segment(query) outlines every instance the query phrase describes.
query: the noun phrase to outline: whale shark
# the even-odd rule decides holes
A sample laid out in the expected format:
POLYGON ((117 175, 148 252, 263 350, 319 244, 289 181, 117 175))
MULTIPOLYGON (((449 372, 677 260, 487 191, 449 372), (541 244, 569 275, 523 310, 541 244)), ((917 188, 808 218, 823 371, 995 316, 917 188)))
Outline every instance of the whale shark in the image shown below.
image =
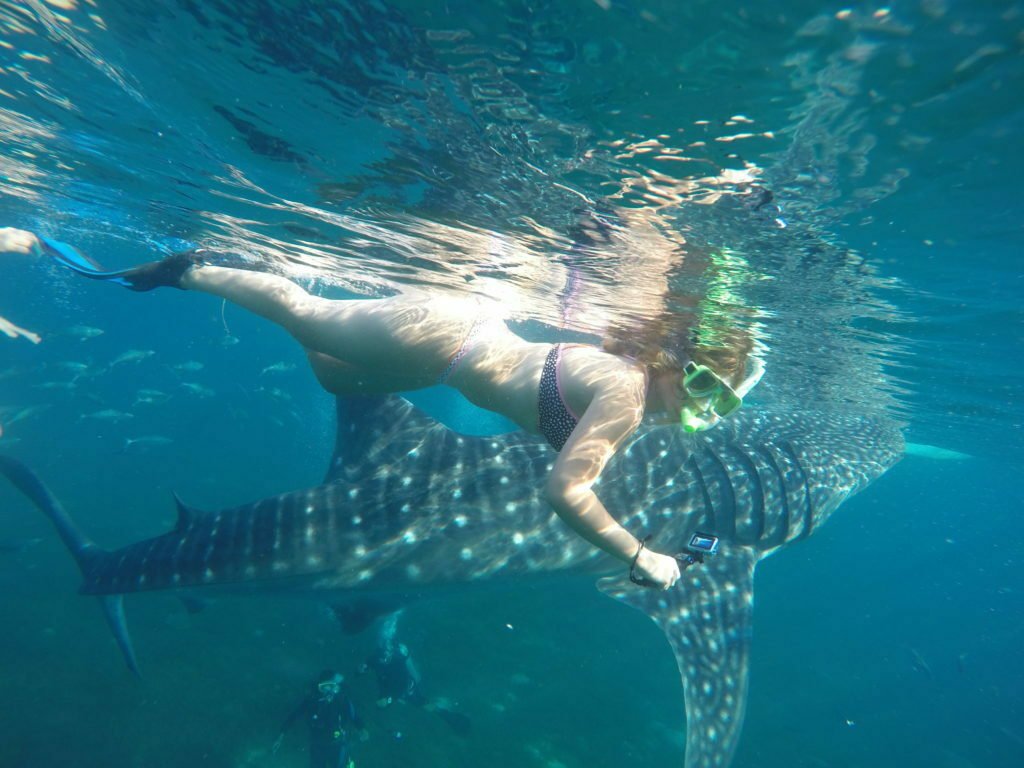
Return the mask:
POLYGON ((392 611, 396 600, 505 581, 593 577, 602 592, 645 613, 663 630, 679 667, 686 713, 686 768, 721 768, 729 764, 739 740, 747 697, 754 577, 757 562, 787 544, 807 538, 851 495, 866 487, 899 460, 904 448, 901 432, 890 419, 839 412, 775 412, 768 408, 748 408, 709 432, 688 434, 673 426, 647 426, 611 461, 600 481, 599 494, 626 527, 663 552, 681 551, 694 530, 719 536, 719 554, 683 572, 680 582, 669 591, 645 589, 628 581, 626 568, 573 533, 543 500, 543 486, 556 454, 537 438, 521 432, 492 437, 460 435, 397 396, 337 399, 338 422, 335 448, 325 479, 318 485, 218 511, 200 511, 177 500, 178 520, 173 530, 111 552, 88 540, 37 476, 17 459, 0 456, 0 471, 49 517, 82 570, 81 594, 97 596, 129 668, 139 670, 127 629, 122 599, 129 593, 172 591, 191 601, 221 594, 313 593, 343 608, 384 601, 392 611))

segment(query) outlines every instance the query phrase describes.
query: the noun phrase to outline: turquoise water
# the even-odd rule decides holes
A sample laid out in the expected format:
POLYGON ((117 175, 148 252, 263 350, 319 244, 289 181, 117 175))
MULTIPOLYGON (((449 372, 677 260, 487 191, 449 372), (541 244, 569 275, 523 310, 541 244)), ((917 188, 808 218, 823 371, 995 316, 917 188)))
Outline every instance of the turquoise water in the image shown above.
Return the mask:
MULTIPOLYGON (((750 403, 796 410, 815 404, 891 418, 918 448, 808 540, 785 548, 758 568, 750 699, 735 766, 1018 766, 1024 758, 1021 565, 1022 360, 1021 173, 1024 11, 1009 4, 925 1, 876 5, 577 2, 556 3, 62 2, 0 3, 0 225, 28 228, 74 244, 114 268, 194 243, 241 254, 329 294, 382 295, 413 286, 470 291, 504 301, 536 338, 683 323, 697 301, 760 342, 768 371, 750 403), (585 210, 600 210, 623 230, 614 247, 580 250, 572 236, 585 210), (677 236, 698 249, 731 254, 719 283, 679 262, 677 236), (745 196, 755 184, 773 191, 775 205, 754 209, 745 196)), ((322 604, 261 598, 221 602, 194 616, 165 595, 128 598, 128 614, 145 679, 127 674, 94 602, 77 596, 78 571, 44 520, 5 485, 0 490, 0 570, 6 631, 0 634, 0 766, 304 766, 300 734, 271 756, 276 729, 316 671, 331 665, 347 673, 372 735, 356 754, 358 765, 609 765, 683 762, 683 708, 678 674, 663 635, 645 618, 577 582, 410 605, 402 629, 432 694, 452 699, 474 722, 467 739, 416 707, 376 711, 372 682, 353 673, 373 638, 343 636, 322 604)), ((280 330, 210 298, 168 291, 139 296, 78 279, 55 265, 0 255, 0 315, 43 336, 40 344, 0 338, 0 449, 32 465, 94 540, 112 548, 169 529, 175 517, 171 491, 209 510, 316 483, 333 447, 333 405, 309 374, 301 350, 280 330)), ((458 404, 429 403, 455 423, 484 432, 497 427, 458 404)))

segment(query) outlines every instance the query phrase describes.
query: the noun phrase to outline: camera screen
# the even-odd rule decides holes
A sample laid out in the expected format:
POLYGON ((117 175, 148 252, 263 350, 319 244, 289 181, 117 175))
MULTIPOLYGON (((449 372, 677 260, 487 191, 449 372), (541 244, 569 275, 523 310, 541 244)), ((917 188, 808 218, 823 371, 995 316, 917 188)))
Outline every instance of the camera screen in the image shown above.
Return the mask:
POLYGON ((712 550, 717 541, 717 539, 713 537, 694 535, 690 542, 690 546, 698 549, 708 551, 712 550))

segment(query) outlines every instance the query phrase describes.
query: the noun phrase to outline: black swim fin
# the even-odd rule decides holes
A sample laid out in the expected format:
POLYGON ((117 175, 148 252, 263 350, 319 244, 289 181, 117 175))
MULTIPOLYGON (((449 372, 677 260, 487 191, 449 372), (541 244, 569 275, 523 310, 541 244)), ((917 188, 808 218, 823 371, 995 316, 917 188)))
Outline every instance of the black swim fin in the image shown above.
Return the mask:
POLYGON ((64 243, 47 238, 40 238, 44 251, 58 262, 81 275, 90 279, 112 282, 140 292, 152 290, 158 287, 180 287, 181 278, 187 270, 201 261, 197 251, 186 251, 174 254, 164 259, 117 271, 106 271, 95 261, 86 257, 73 247, 64 243))

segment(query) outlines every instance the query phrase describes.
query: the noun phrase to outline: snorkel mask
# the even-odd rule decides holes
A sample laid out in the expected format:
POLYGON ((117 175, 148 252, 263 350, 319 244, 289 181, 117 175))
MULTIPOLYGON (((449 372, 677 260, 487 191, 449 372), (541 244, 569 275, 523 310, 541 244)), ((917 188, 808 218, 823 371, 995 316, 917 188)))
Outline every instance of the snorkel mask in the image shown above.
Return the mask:
POLYGON ((340 674, 335 674, 332 678, 318 682, 318 690, 324 699, 329 701, 336 697, 340 691, 340 687, 344 677, 340 674))
POLYGON ((685 431, 691 433, 708 430, 720 420, 733 414, 742 407, 742 397, 738 394, 709 367, 691 362, 685 366, 680 386, 681 393, 695 400, 703 401, 703 407, 689 400, 680 410, 680 421, 685 431))

